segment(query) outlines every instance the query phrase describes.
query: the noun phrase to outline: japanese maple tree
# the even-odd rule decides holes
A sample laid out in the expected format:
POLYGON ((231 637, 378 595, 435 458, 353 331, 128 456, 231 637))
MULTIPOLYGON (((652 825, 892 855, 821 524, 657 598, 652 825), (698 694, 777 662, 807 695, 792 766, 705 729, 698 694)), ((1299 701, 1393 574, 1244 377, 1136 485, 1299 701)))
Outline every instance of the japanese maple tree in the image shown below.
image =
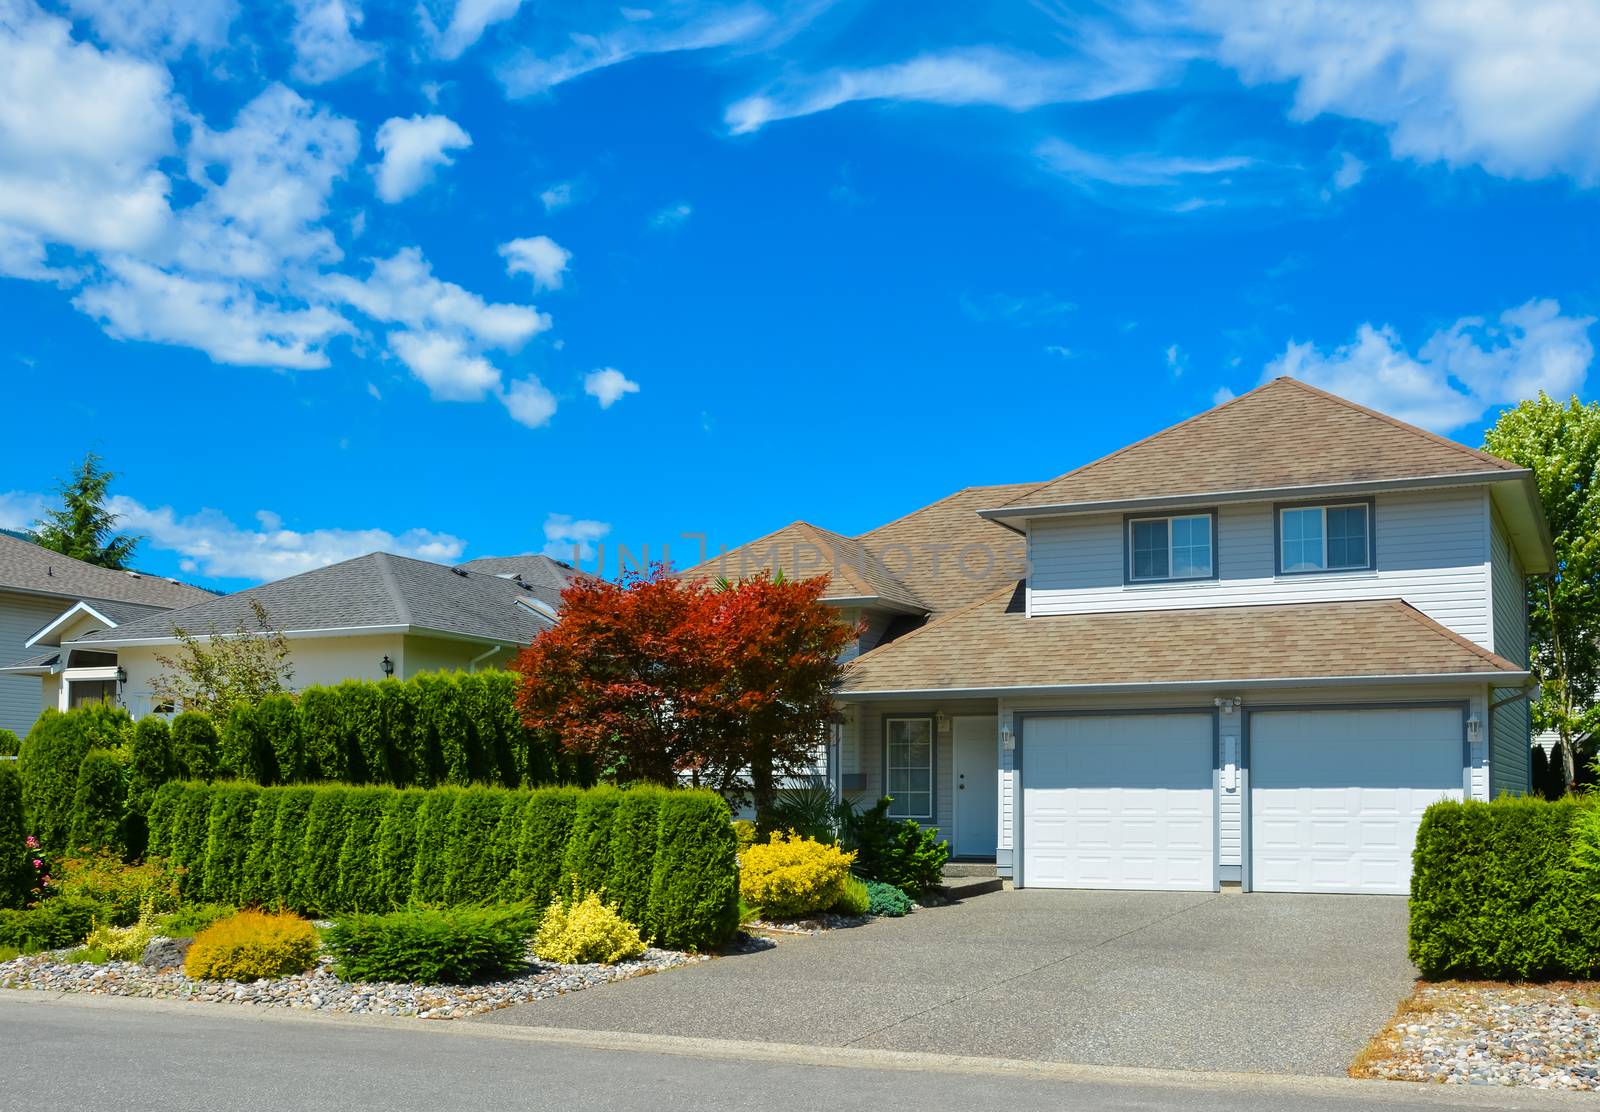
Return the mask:
POLYGON ((518 704, 528 726, 554 732, 567 750, 592 756, 602 776, 673 784, 682 774, 734 796, 751 797, 761 815, 770 809, 779 780, 812 765, 834 711, 833 692, 842 674, 839 656, 856 634, 821 598, 825 581, 758 580, 712 585, 678 579, 659 568, 619 583, 590 579, 573 582, 564 593, 560 620, 520 654, 514 666, 524 677, 518 704))

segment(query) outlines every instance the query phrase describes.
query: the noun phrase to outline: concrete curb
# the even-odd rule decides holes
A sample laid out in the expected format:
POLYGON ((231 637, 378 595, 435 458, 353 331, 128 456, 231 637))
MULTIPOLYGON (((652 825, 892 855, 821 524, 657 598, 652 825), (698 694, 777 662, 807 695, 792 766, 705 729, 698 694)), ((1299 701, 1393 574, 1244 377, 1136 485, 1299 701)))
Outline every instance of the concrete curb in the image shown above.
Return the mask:
POLYGON ((1017 1079, 1103 1085, 1160 1086, 1177 1090, 1232 1092, 1247 1090, 1294 1096, 1351 1097, 1378 1104, 1436 1102, 1442 1106, 1492 1109, 1595 1108, 1595 1094, 1508 1087, 1469 1087, 1410 1082, 1230 1072, 1204 1072, 951 1055, 549 1027, 499 1025, 460 1020, 425 1021, 409 1017, 365 1016, 159 999, 0 989, 0 1005, 134 1011, 155 1015, 204 1011, 222 1018, 249 1022, 317 1024, 339 1027, 394 1030, 440 1037, 481 1038, 510 1042, 789 1065, 1004 1077, 1017 1079))

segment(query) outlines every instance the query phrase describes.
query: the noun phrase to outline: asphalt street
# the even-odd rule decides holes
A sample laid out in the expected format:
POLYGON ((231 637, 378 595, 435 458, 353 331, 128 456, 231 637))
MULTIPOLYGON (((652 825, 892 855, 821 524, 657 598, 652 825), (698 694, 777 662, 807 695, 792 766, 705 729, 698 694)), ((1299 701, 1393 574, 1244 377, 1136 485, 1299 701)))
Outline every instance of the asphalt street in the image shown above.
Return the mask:
POLYGON ((1009 1112, 1056 1112, 1183 1109, 1192 1112, 1307 1110, 1593 1107, 1586 1096, 1322 1079, 1119 1070, 1115 1068, 954 1058, 883 1051, 792 1047, 588 1032, 546 1032, 454 1022, 337 1020, 286 1011, 0 992, 0 1107, 9 1112, 229 1112, 244 1110, 444 1109, 691 1112, 821 1110, 1005 1109, 1009 1112))

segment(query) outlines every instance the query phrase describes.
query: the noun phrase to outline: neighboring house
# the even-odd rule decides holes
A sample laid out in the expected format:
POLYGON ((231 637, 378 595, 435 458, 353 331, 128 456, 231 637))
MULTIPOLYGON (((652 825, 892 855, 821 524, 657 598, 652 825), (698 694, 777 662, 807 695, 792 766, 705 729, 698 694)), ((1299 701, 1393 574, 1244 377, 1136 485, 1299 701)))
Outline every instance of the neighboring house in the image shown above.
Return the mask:
MULTIPOLYGON (((107 614, 78 607, 58 615, 33 638, 32 646, 51 650, 0 672, 42 677, 44 705, 63 706, 78 701, 79 682, 89 682, 88 668, 103 686, 93 694, 126 705, 137 717, 159 709, 152 681, 166 669, 157 658, 178 653, 177 629, 199 638, 257 629, 252 602, 258 602, 290 648, 291 689, 357 678, 409 677, 424 671, 508 666, 519 650, 556 620, 560 591, 550 592, 549 582, 571 569, 538 555, 503 559, 506 569, 496 572, 449 566, 378 552, 174 610, 143 614, 107 614), (52 655, 71 664, 68 684, 58 684, 45 657, 52 655)), ((41 693, 36 686, 31 694, 37 711, 41 693)))
POLYGON ((1206 890, 1232 884, 1263 891, 1407 893, 1416 824, 1430 802, 1527 791, 1529 773, 1528 642, 1524 577, 1551 570, 1551 542, 1531 472, 1292 380, 1280 379, 1047 483, 967 490, 856 539, 797 524, 686 573, 698 577, 767 573, 831 576, 829 599, 865 630, 839 696, 846 713, 830 747, 828 773, 843 794, 864 801, 892 793, 893 813, 939 826, 958 856, 991 861, 1018 886, 1206 890))
POLYGON ((93 670, 92 657, 63 660, 58 641, 48 639, 48 631, 65 621, 77 629, 95 622, 105 628, 217 597, 204 589, 145 573, 107 569, 48 550, 11 531, 0 531, 0 662, 28 661, 25 670, 0 669, 0 726, 25 736, 44 705, 57 706, 62 698, 99 699, 105 694, 105 677, 93 670), (71 673, 76 678, 63 684, 68 664, 83 670, 71 673), (44 681, 48 699, 41 703, 40 680, 44 681))

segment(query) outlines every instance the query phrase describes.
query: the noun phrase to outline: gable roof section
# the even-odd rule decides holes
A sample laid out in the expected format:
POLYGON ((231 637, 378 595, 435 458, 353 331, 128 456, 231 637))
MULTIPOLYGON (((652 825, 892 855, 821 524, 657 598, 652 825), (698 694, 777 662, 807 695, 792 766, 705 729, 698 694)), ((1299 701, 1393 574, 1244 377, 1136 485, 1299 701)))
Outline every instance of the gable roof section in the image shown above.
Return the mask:
POLYGON ((1010 516, 1016 508, 1058 508, 1120 501, 1470 475, 1497 478, 1521 478, 1526 469, 1286 377, 1282 377, 1001 503, 991 516, 1010 516))
POLYGON ((868 545, 860 539, 843 536, 804 522, 796 522, 679 573, 685 579, 707 582, 723 578, 737 581, 781 571, 786 578, 800 580, 826 575, 831 582, 825 598, 837 601, 873 602, 894 609, 924 614, 931 608, 888 569, 868 545))
POLYGON ((1400 677, 1417 680, 1467 677, 1515 684, 1527 679, 1527 671, 1447 629, 1401 600, 1313 603, 1027 617, 1020 581, 858 658, 848 665, 841 696, 1101 689, 1109 690, 1252 683, 1285 686, 1342 681, 1363 682, 1400 677))
POLYGON ((86 616, 98 621, 109 627, 121 626, 155 614, 165 612, 165 608, 120 602, 110 602, 102 600, 86 601, 81 600, 68 608, 23 642, 26 648, 42 643, 48 645, 60 643, 59 632, 78 616, 86 616))
POLYGON ((526 644, 551 624, 546 618, 516 602, 536 596, 516 581, 381 552, 334 564, 179 610, 77 638, 73 644, 133 644, 166 642, 176 625, 197 636, 232 633, 242 620, 248 628, 255 628, 251 600, 261 603, 274 627, 288 635, 372 631, 429 633, 477 641, 526 644))
POLYGON ((531 595, 557 611, 561 605, 561 592, 574 581, 595 578, 588 573, 539 553, 528 553, 507 557, 481 557, 456 566, 465 570, 515 580, 528 589, 531 595))
POLYGON ((8 534, 0 534, 0 589, 78 599, 133 603, 171 609, 218 597, 215 593, 170 579, 141 573, 109 569, 81 561, 8 534))
POLYGON ((1025 575, 1026 548, 1024 539, 1012 531, 978 516, 976 511, 1035 488, 1036 483, 968 487, 860 535, 860 540, 875 552, 888 569, 937 614, 962 607, 1025 575))

